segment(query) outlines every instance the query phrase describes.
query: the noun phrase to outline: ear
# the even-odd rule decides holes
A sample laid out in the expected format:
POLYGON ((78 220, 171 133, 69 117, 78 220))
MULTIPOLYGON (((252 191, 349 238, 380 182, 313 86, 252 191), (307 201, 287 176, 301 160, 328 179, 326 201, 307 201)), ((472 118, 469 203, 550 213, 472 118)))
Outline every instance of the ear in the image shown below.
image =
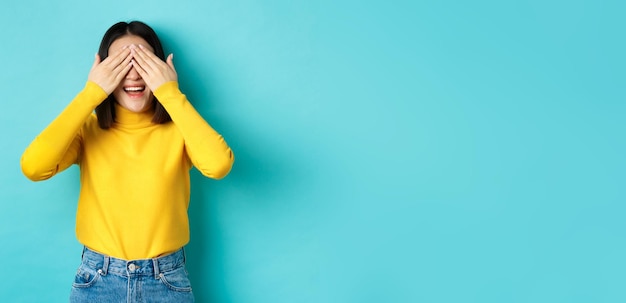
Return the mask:
POLYGON ((94 57, 94 62, 91 69, 93 70, 97 65, 101 63, 101 60, 99 54, 96 53, 94 57))
POLYGON ((173 53, 169 55, 168 56, 166 59, 167 64, 174 70, 175 70, 175 68, 173 62, 173 53))

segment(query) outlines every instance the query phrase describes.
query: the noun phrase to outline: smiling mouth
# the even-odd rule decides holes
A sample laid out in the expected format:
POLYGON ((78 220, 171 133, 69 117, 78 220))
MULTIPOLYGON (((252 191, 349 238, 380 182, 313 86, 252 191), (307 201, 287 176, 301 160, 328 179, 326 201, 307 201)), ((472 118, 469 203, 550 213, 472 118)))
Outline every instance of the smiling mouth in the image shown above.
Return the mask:
POLYGON ((145 90, 145 86, 129 86, 123 88, 126 93, 131 94, 140 94, 145 90))

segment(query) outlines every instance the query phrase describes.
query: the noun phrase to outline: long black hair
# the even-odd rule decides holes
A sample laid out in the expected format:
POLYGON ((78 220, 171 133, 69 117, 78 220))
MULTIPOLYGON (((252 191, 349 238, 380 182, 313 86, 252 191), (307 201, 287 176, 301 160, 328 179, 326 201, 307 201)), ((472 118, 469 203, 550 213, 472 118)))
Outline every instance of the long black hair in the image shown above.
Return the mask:
MULTIPOLYGON (((165 62, 165 56, 163 48, 159 39, 154 30, 145 23, 138 21, 130 22, 119 22, 110 27, 105 33, 100 45, 98 53, 101 60, 107 59, 109 49, 112 43, 119 38, 126 35, 134 35, 143 38, 153 49, 156 56, 165 62)), ((115 120, 115 99, 112 93, 95 109, 100 128, 105 129, 110 128, 115 120)), ((165 109, 155 97, 154 99, 155 105, 155 109, 152 122, 156 124, 160 124, 170 122, 171 118, 165 109)))

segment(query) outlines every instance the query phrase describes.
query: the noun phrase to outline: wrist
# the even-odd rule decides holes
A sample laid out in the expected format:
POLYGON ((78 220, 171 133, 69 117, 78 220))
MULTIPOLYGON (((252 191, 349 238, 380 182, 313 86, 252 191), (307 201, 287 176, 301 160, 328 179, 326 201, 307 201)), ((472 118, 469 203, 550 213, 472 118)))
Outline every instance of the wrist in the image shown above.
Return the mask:
POLYGON ((89 97, 88 100, 90 100, 94 108, 107 98, 110 94, 105 91, 101 86, 94 82, 90 80, 88 80, 83 89, 81 93, 84 94, 89 97))
POLYGON ((176 81, 169 81, 162 84, 153 91, 154 96, 162 103, 168 99, 170 97, 174 95, 181 94, 182 94, 179 89, 178 82, 176 81))

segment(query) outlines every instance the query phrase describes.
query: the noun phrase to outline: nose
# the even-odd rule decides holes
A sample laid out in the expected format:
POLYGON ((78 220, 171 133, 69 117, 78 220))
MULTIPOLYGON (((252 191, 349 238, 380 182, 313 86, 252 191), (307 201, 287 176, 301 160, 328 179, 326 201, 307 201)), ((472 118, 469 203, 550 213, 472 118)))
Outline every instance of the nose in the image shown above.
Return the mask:
POLYGON ((135 68, 136 67, 131 67, 131 68, 125 78, 128 80, 137 80, 141 79, 141 77, 135 68))

